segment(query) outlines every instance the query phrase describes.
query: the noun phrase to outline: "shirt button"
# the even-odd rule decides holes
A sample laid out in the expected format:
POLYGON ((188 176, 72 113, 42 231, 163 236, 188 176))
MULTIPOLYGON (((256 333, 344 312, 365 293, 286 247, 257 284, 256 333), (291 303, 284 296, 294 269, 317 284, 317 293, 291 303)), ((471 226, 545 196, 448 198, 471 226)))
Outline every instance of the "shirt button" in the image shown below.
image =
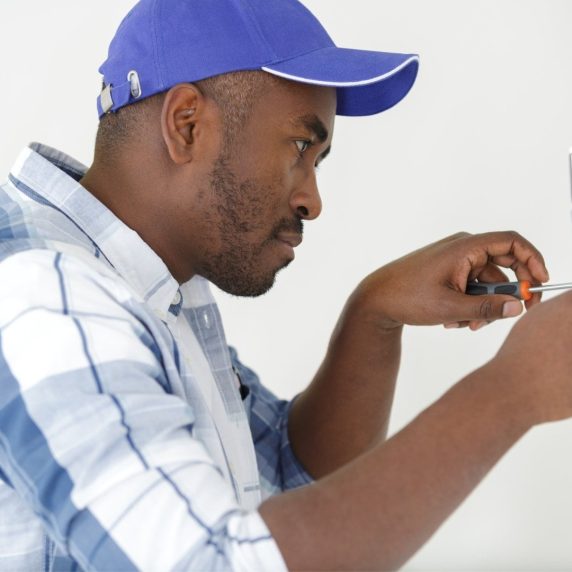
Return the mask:
POLYGON ((175 294, 172 305, 174 305, 176 306, 180 304, 181 300, 181 294, 179 290, 177 290, 177 291, 175 294))

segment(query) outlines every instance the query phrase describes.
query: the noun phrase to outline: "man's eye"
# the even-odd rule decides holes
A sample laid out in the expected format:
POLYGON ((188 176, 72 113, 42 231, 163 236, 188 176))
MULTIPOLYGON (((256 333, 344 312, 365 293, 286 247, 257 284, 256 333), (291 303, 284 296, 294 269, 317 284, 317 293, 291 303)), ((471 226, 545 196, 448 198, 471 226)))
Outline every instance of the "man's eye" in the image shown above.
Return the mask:
POLYGON ((300 154, 302 154, 307 150, 310 145, 310 141, 306 140, 296 140, 295 142, 297 147, 300 154))

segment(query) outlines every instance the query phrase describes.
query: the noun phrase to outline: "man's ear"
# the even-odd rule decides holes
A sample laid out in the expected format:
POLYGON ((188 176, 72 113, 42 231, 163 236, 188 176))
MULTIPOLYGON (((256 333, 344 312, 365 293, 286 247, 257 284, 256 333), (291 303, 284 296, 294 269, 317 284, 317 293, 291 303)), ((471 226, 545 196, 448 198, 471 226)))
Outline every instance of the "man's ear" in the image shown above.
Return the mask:
POLYGON ((179 165, 188 163, 195 157, 197 150, 196 146, 198 135, 208 131, 204 128, 211 122, 212 104, 210 106, 205 97, 194 84, 184 83, 173 87, 165 94, 161 115, 161 125, 162 135, 170 157, 173 162, 179 165))

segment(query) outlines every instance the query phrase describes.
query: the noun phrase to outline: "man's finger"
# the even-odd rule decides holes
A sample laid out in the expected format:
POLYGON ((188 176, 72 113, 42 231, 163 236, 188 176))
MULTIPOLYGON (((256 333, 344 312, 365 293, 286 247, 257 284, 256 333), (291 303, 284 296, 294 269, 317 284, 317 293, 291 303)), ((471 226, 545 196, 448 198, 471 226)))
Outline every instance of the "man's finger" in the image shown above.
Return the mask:
POLYGON ((469 329, 472 331, 477 331, 483 327, 491 323, 490 321, 476 320, 475 321, 471 321, 469 324, 469 329))
POLYGON ((518 279, 545 282, 549 279, 543 256, 533 245, 518 233, 512 231, 487 233, 477 236, 482 248, 481 253, 472 252, 469 258, 473 267, 484 264, 483 256, 494 263, 514 270, 518 279))
POLYGON ((477 274, 476 278, 481 282, 493 283, 498 282, 505 282, 509 281, 509 277, 499 268, 495 264, 489 263, 477 274))
POLYGON ((447 318, 447 323, 455 322, 474 321, 484 321, 488 322, 499 319, 506 318, 515 317, 522 313, 523 307, 521 302, 513 297, 502 295, 494 295, 472 296, 453 291, 451 291, 448 303, 450 314, 447 318))
POLYGON ((466 328, 471 323, 468 321, 464 321, 462 322, 453 322, 445 323, 444 326, 447 329, 455 329, 466 328))

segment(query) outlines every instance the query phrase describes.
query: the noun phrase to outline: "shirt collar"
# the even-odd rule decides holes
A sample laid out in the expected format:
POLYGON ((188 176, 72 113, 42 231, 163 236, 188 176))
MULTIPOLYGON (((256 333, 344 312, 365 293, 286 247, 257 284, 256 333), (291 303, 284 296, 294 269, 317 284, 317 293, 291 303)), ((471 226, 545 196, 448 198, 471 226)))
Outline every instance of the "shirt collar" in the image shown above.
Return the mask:
POLYGON ((173 277, 162 260, 138 234, 119 219, 102 203, 78 182, 87 171, 87 167, 60 151, 38 143, 32 143, 29 148, 23 149, 11 172, 12 177, 29 187, 75 222, 91 239, 99 248, 108 261, 138 295, 150 306, 160 319, 169 322, 176 318, 180 304, 179 284, 173 277))

